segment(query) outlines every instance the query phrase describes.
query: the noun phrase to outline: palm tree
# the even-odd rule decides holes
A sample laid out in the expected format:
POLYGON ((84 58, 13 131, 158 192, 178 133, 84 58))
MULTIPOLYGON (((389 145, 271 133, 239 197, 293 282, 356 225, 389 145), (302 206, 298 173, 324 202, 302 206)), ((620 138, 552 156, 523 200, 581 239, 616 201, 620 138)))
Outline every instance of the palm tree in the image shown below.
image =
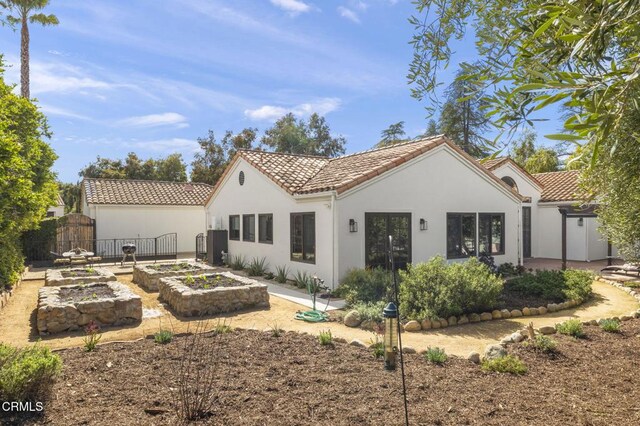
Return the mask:
POLYGON ((49 4, 49 0, 0 0, 0 5, 11 13, 6 16, 6 22, 14 28, 19 24, 21 25, 21 96, 25 98, 30 98, 29 79, 29 32, 28 23, 37 23, 46 26, 59 24, 58 18, 52 14, 46 15, 43 13, 33 13, 43 9, 49 4))

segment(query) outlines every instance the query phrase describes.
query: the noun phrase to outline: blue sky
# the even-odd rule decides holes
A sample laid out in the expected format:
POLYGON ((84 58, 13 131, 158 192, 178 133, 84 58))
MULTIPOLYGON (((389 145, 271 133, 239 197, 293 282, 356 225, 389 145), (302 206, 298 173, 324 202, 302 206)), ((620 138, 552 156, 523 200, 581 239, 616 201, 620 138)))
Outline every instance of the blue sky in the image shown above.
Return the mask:
MULTIPOLYGON (((103 1, 52 0, 47 13, 55 13, 60 21, 59 27, 31 27, 31 92, 49 119, 54 135, 51 142, 59 157, 55 167, 61 181, 76 182, 80 169, 98 156, 123 159, 130 150, 145 158, 180 152, 188 163, 198 147, 195 139, 213 129, 217 135, 247 127, 267 128, 280 116, 290 111, 303 118, 314 112, 325 115, 334 133, 347 137, 347 153, 368 149, 378 141, 381 130, 394 122, 405 121, 408 135, 415 136, 426 128, 424 105, 411 98, 406 76, 412 52, 409 42, 413 29, 406 20, 415 11, 409 1, 397 0, 160 0, 103 1)), ((4 76, 8 82, 19 83, 19 32, 13 33, 7 28, 0 28, 0 50, 9 66, 4 76)), ((459 61, 473 61, 475 53, 471 39, 456 44, 456 56, 451 68, 440 75, 441 80, 449 83, 459 61)), ((538 128, 539 134, 554 133, 559 124, 553 121, 538 128)))

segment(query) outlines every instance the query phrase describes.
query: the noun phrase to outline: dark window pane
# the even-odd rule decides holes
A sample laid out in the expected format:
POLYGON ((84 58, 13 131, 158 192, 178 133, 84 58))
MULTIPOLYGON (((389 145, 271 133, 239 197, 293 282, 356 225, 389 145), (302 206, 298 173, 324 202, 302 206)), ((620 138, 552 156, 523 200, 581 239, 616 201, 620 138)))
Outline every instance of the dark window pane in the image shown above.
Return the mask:
POLYGON ((447 215, 447 257, 452 258, 461 256, 460 243, 461 238, 460 235, 460 215, 447 215))
POLYGON ((304 214, 303 217, 303 246, 304 260, 311 261, 315 261, 315 216, 312 214, 304 214))
POLYGON ((462 246, 462 255, 466 257, 473 256, 476 254, 476 246, 475 248, 476 240, 475 215, 463 215, 462 220, 462 235, 463 239, 462 246))
POLYGON ((229 216, 229 239, 232 240, 239 240, 240 238, 240 219, 239 215, 231 215, 233 216, 229 216))
POLYGON ((291 256, 292 260, 301 261, 303 252, 302 249, 302 215, 291 215, 291 256))
POLYGON ((502 243, 503 231, 503 215, 493 215, 491 221, 491 232, 492 250, 492 254, 497 254, 504 253, 503 242, 502 243))
POLYGON ((447 258, 458 258, 475 256, 476 252, 476 219, 475 214, 463 214, 447 213, 447 258))
POLYGON ((273 214, 260 214, 259 217, 259 242, 264 243, 273 243, 273 214))
POLYGON ((243 241, 255 241, 255 215, 243 215, 243 241))
POLYGON ((479 253, 498 254, 504 254, 504 214, 493 214, 481 213, 479 216, 479 253))

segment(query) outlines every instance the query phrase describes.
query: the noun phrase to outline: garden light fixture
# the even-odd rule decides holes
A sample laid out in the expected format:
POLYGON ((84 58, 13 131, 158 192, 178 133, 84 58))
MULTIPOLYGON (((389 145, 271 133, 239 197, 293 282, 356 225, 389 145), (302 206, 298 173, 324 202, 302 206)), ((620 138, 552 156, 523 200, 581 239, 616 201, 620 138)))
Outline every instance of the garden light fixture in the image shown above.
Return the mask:
POLYGON ((427 221, 423 218, 421 218, 419 222, 419 228, 421 231, 428 230, 428 225, 427 221))
POLYGON ((396 306, 393 302, 389 302, 383 311, 383 315, 385 323, 384 346, 384 368, 387 370, 395 370, 396 366, 396 355, 398 351, 398 311, 396 306))
POLYGON ((349 219, 349 232, 357 232, 358 230, 358 223, 354 220, 356 219, 349 219))

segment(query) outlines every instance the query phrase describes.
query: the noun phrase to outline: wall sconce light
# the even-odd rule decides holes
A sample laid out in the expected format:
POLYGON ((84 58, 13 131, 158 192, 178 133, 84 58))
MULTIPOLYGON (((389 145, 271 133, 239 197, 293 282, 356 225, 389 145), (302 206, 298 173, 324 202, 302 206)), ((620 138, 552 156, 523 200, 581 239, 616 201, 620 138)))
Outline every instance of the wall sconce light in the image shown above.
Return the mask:
POLYGON ((358 230, 358 226, 357 222, 353 219, 349 219, 349 232, 357 232, 358 230))
POLYGON ((580 217, 577 222, 578 224, 578 226, 583 226, 584 224, 584 218, 580 217))
POLYGON ((428 230, 428 225, 427 221, 423 218, 421 218, 419 222, 420 229, 421 231, 428 230))

